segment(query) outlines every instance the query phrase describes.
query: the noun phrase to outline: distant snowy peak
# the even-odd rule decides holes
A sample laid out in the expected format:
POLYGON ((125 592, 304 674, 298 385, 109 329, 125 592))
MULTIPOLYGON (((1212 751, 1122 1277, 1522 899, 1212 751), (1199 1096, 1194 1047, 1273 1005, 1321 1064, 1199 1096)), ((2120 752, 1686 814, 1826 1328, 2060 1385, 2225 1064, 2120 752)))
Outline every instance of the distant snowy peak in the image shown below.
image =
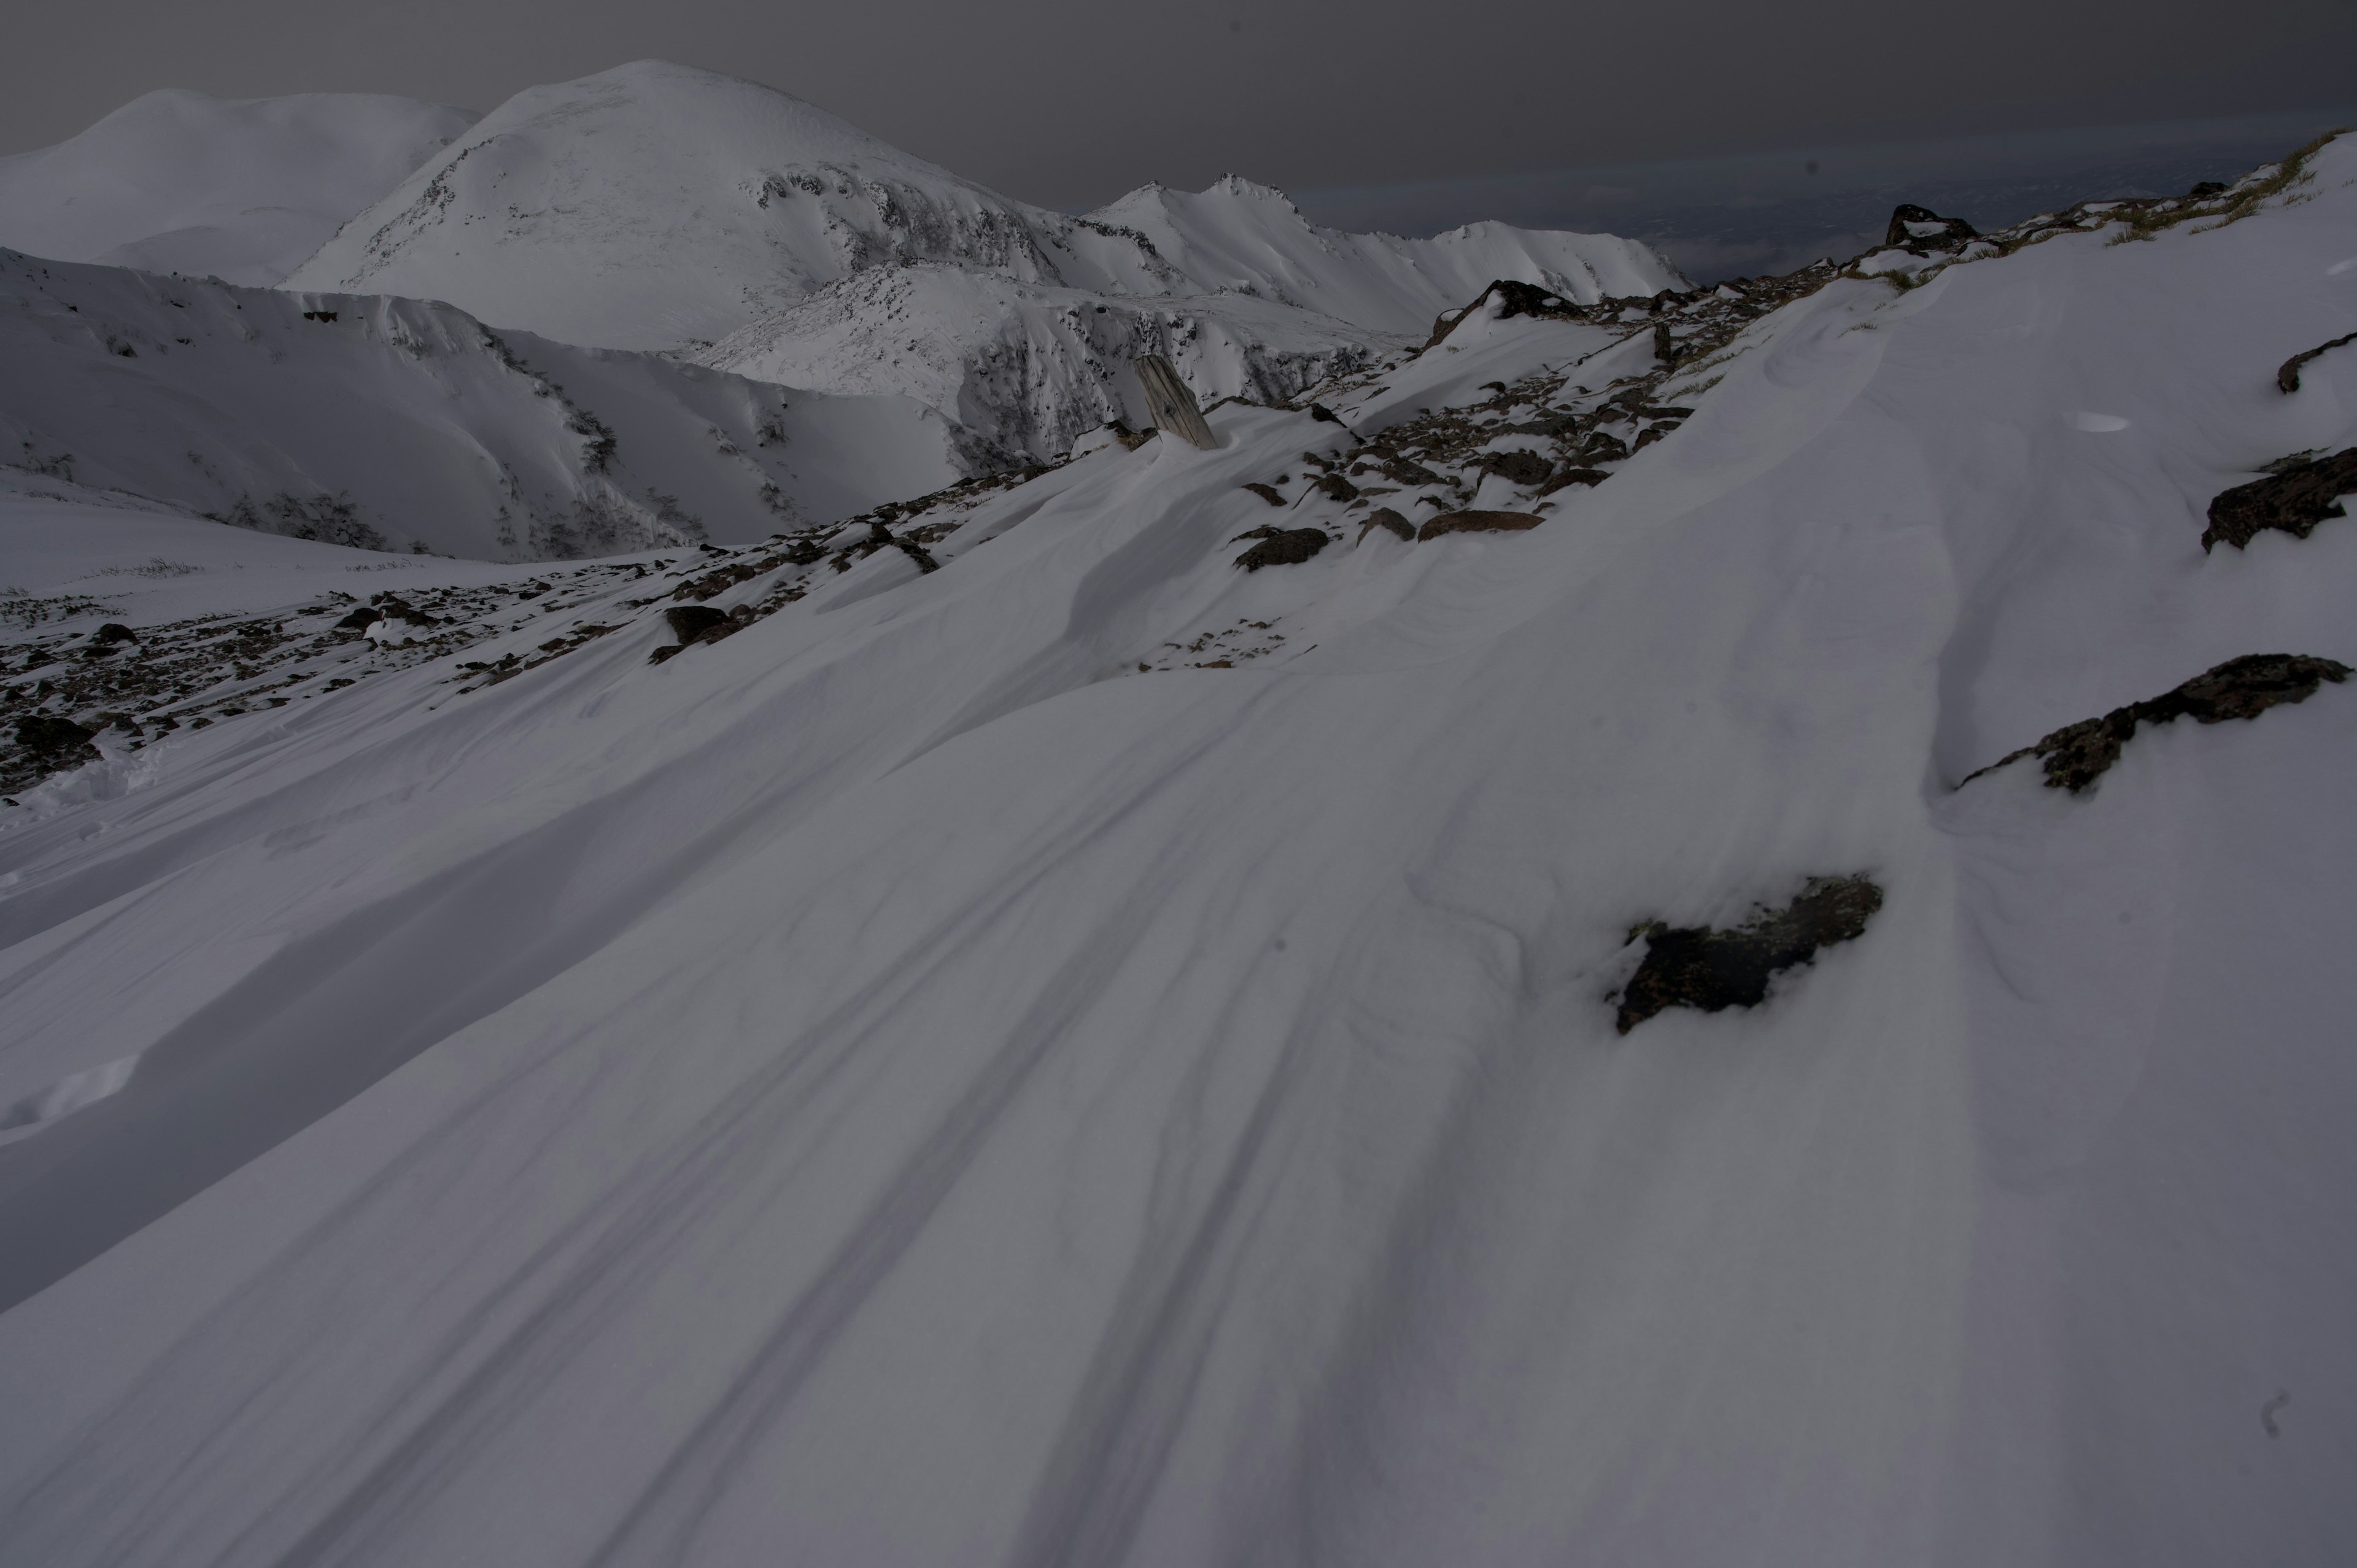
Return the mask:
POLYGON ((1609 296, 1645 295, 1692 285, 1666 259, 1642 242, 1613 236, 1520 229, 1496 222, 1477 223, 1422 241, 1336 231, 1309 222, 1283 192, 1231 174, 1198 194, 1150 184, 1089 215, 1095 222, 1144 235, 1162 259, 1205 290, 1232 289, 1303 306, 1366 328, 1395 332, 1422 331, 1440 310, 1463 305, 1490 282, 1500 278, 1539 285, 1586 305, 1609 296))
POLYGON ((741 329, 694 357, 698 362, 758 380, 840 395, 902 392, 953 419, 1002 462, 1044 460, 1065 455, 1077 436, 1115 417, 1150 424, 1128 366, 1143 352, 1166 356, 1202 400, 1241 395, 1260 403, 1289 398, 1324 379, 1365 368, 1383 353, 1412 348, 1412 339, 1372 332, 1297 307, 1238 294, 1120 295, 1026 282, 934 263, 861 272, 741 329))
POLYGON ((888 145, 806 102, 754 84, 662 62, 640 61, 579 81, 521 92, 353 223, 289 280, 290 287, 367 290, 450 300, 495 323, 597 346, 664 349, 719 338, 755 317, 866 268, 933 261, 1036 282, 1157 289, 1174 281, 1136 240, 1017 203, 888 145))
POLYGON ((1076 217, 1022 204, 886 144, 813 105, 761 86, 660 61, 642 61, 515 96, 358 218, 286 281, 291 288, 365 291, 447 300, 491 322, 578 343, 637 349, 700 349, 856 274, 931 263, 1031 285, 1125 296, 1247 293, 1379 332, 1422 333, 1440 309, 1463 303, 1498 275, 1542 284, 1581 301, 1683 285, 1674 268, 1636 242, 1481 225, 1426 242, 1342 233, 1308 223, 1281 193, 1232 177, 1193 196, 1149 187, 1097 213, 1076 217))
POLYGON ((276 284, 358 212, 466 130, 476 117, 465 110, 385 95, 318 93, 252 100, 221 100, 183 89, 144 94, 64 144, 0 159, 0 245, 56 260, 97 262, 262 285, 276 284))

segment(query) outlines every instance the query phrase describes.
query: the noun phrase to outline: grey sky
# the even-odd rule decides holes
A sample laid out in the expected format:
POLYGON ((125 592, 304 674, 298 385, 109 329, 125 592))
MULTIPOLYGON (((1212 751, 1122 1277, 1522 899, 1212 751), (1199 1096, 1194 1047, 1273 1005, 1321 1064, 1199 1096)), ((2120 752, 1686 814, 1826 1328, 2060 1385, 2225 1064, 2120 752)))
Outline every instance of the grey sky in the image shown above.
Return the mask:
POLYGON ((2294 110, 2351 100, 2357 5, 2337 0, 1986 0, 1933 6, 1835 0, 1800 5, 1706 0, 1667 5, 1467 0, 1446 5, 1332 0, 1168 6, 1070 0, 780 5, 770 0, 419 0, 352 7, 277 0, 82 0, 12 7, 0 68, 0 151, 59 141, 136 94, 164 85, 249 97, 309 90, 387 91, 486 109, 518 89, 653 55, 752 79, 812 100, 899 145, 1016 196, 1051 206, 1083 208, 1152 178, 1193 188, 1231 169, 1290 188, 1360 187, 1836 145, 2294 110))

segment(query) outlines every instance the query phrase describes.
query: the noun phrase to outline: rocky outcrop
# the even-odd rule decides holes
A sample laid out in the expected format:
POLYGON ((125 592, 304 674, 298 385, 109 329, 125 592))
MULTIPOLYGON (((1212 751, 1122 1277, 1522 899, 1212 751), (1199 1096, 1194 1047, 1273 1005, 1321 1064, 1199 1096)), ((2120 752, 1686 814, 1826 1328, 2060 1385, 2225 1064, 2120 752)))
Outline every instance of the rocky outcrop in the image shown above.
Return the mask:
POLYGON ((2229 660, 2155 698, 2135 703, 2065 726, 1966 777, 1964 783, 2029 756, 2042 759, 2046 786, 2081 793, 2115 764, 2141 723, 2163 724, 2189 716, 2204 725, 2251 719, 2271 706, 2305 701, 2324 682, 2343 683, 2352 672, 2350 667, 2329 659, 2289 654, 2254 654, 2229 660))
POLYGON ((2281 392, 2288 395, 2299 390, 2301 367, 2330 350, 2357 343, 2357 332, 2352 332, 2300 353, 2287 360, 2278 370, 2276 382, 2281 392))
POLYGON ((2270 477, 2224 491, 2212 501, 2201 542, 2205 553, 2221 541, 2243 549, 2260 532, 2276 529, 2305 539, 2319 521, 2346 515, 2339 498, 2357 492, 2357 446, 2326 457, 2281 463, 2270 477))
POLYGON ((1417 535, 1419 540, 1426 541, 1452 532, 1519 532, 1535 528, 1544 520, 1534 514, 1503 510, 1460 510, 1434 517, 1424 524, 1417 535))
POLYGON ((1669 1007, 1684 1006, 1708 1012, 1759 1005, 1776 972, 1810 961, 1821 948, 1857 939, 1883 903, 1883 890, 1863 875, 1814 878, 1784 909, 1762 911, 1737 929, 1674 928, 1648 921, 1631 931, 1631 939, 1643 938, 1648 950, 1636 973, 1620 993, 1616 1029, 1621 1035, 1669 1007))
POLYGON ((1265 528, 1239 537, 1259 536, 1259 542, 1235 558, 1234 565, 1253 573, 1264 567, 1306 563, 1329 544, 1330 537, 1318 528, 1283 529, 1265 528))

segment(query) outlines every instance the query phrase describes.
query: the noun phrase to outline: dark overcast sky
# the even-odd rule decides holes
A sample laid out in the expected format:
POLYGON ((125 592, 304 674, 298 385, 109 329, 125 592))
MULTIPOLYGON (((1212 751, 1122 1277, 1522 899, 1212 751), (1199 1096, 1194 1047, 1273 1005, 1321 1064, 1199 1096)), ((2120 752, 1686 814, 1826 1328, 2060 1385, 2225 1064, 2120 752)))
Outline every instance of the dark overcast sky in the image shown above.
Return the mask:
POLYGON ((310 90, 388 91, 486 110, 516 90, 653 55, 749 78, 807 98, 901 146, 1019 198, 1068 209, 1098 203, 1150 178, 1193 188, 1230 169, 1291 188, 1439 178, 1781 148, 2287 110, 2356 99, 2357 4, 2343 0, 1989 0, 1914 5, 1888 0, 1465 1, 1441 5, 1350 0, 1163 5, 1101 0, 912 0, 801 5, 762 0, 401 0, 370 5, 269 0, 81 0, 9 8, 0 61, 0 152, 59 141, 138 93, 166 85, 250 97, 310 90))

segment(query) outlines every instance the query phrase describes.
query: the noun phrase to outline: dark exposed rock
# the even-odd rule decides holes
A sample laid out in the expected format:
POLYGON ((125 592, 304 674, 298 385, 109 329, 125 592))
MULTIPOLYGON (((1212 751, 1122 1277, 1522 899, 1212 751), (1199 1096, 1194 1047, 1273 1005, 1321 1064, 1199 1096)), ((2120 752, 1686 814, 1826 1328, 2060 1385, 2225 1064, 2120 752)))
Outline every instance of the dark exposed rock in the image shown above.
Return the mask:
POLYGON ((1382 527, 1405 541, 1414 542, 1416 532, 1415 526, 1404 516, 1394 510, 1387 507, 1378 507, 1365 521, 1359 538, 1362 543, 1369 531, 1376 527, 1382 527))
POLYGON ((1331 411, 1320 403, 1312 402, 1307 411, 1314 420, 1343 425, 1344 422, 1331 411))
POLYGON ((1638 970, 1620 993, 1616 1027, 1621 1035, 1668 1007, 1686 1006, 1710 1012, 1760 1004, 1773 974, 1810 961, 1820 948, 1857 939, 1883 903, 1882 890, 1863 875, 1814 878, 1783 910, 1764 910, 1735 929, 1671 928, 1655 921, 1640 926, 1631 935, 1646 939, 1647 952, 1638 970))
POLYGON ((1359 489, 1340 474, 1327 474, 1318 478, 1313 486, 1316 489, 1337 500, 1345 502, 1357 499, 1359 489))
POLYGON ((1601 484, 1609 476, 1603 470, 1584 467, 1574 467, 1555 475, 1539 489, 1539 496, 1544 497, 1575 483, 1590 487, 1601 484))
POLYGON ((1955 249, 1979 237, 1978 231, 1964 220, 1944 218, 1928 209, 1913 204, 1900 204, 1894 210, 1886 231, 1885 247, 1897 247, 1917 252, 1955 249))
POLYGON ((2288 464, 2268 478, 2229 489, 2213 499, 2208 511, 2209 524, 2201 539, 2205 553, 2221 541, 2243 549, 2260 532, 2275 528, 2305 539, 2319 521, 2346 515, 2337 498, 2357 491, 2357 446, 2326 457, 2288 464))
POLYGON ((1423 525, 1418 534, 1419 540, 1429 540, 1448 533, 1462 532, 1518 532, 1535 528, 1543 520, 1534 514, 1503 510, 1464 510, 1436 516, 1423 525))
POLYGON ((104 646, 138 641, 137 636, 131 628, 121 623, 109 622, 102 625, 90 639, 92 645, 104 646))
POLYGON ((667 608, 664 613, 666 621, 683 646, 705 639, 714 631, 731 623, 727 613, 704 605, 682 605, 667 608))
POLYGON ((1561 295, 1542 286, 1520 281, 1494 280, 1465 307, 1441 314, 1424 347, 1429 349, 1442 340, 1456 326, 1481 310, 1485 303, 1494 298, 1498 303, 1498 319, 1523 317, 1572 320, 1586 319, 1580 307, 1561 295))
POLYGON ((2330 350, 2357 343, 2357 332, 2352 332, 2300 353, 2287 360, 2278 370, 2276 380, 2280 391, 2287 394, 2298 392, 2300 384, 2299 371, 2301 367, 2330 350))
POLYGON ((1257 482, 1246 483, 1243 488, 1265 499, 1268 504, 1281 508, 1286 504, 1282 494, 1267 484, 1257 482))
POLYGON ((1546 457, 1529 450, 1485 453, 1477 461, 1477 467, 1483 471, 1500 476, 1518 487, 1529 488, 1543 484, 1551 475, 1554 466, 1546 457))
POLYGON ((1399 485, 1410 487, 1435 485, 1443 482, 1440 475, 1410 458, 1396 456, 1386 458, 1381 465, 1381 471, 1385 478, 1399 485))
POLYGON ((372 607, 361 607, 350 611, 336 623, 336 629, 364 630, 368 626, 384 618, 382 611, 372 607))
POLYGON ((2165 724, 2187 715, 2204 725, 2249 718, 2276 704, 2306 701, 2325 682, 2342 683, 2352 672, 2349 667, 2329 659, 2288 654, 2254 654, 2228 660, 2166 693, 2058 729, 2039 741, 1967 776, 1963 783, 2032 755, 2043 759, 2046 786, 2082 793, 2118 759, 2123 746, 2133 736, 2139 723, 2165 724))
POLYGON ((98 733, 62 716, 42 713, 31 713, 17 718, 14 733, 18 745, 41 756, 43 760, 55 766, 58 759, 87 751, 89 757, 79 760, 95 759, 98 754, 89 744, 98 733))
POLYGON ((1272 530, 1249 549, 1235 558, 1235 564, 1251 573, 1263 567, 1306 563, 1329 543, 1329 535, 1316 527, 1287 530, 1272 530))

